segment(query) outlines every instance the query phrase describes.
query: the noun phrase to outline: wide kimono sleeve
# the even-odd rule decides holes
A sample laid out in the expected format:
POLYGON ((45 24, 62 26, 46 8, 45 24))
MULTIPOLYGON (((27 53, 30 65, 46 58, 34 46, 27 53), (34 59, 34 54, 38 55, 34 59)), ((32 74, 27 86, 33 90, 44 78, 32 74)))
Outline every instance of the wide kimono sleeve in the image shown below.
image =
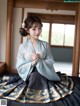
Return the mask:
POLYGON ((46 51, 46 57, 43 59, 40 58, 36 66, 37 69, 39 73, 45 77, 50 80, 56 81, 60 81, 60 79, 58 75, 57 75, 53 66, 54 61, 53 58, 52 54, 51 53, 50 47, 48 43, 45 43, 45 44, 44 48, 45 46, 44 50, 46 51))
POLYGON ((31 73, 33 69, 32 64, 33 63, 28 61, 24 58, 23 54, 24 48, 21 44, 18 51, 17 60, 16 66, 19 76, 25 81, 30 73, 31 73))

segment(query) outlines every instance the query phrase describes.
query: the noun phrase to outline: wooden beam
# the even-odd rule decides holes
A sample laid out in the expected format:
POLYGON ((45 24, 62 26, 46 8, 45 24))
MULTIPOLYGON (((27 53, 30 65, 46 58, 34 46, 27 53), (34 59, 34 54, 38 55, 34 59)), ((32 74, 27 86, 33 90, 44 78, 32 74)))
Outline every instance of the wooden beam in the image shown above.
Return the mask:
MULTIPOLYGON (((39 0, 38 1, 36 0, 36 2, 35 2, 31 0, 14 0, 14 7, 25 8, 34 8, 43 9, 52 10, 50 11, 55 10, 77 10, 78 4, 79 3, 70 3, 58 2, 53 1, 55 0, 51 1, 47 1, 47 2, 44 0, 45 1, 39 0)), ((59 0, 59 1, 60 1, 61 0, 59 0)))
POLYGON ((13 0, 8 0, 7 5, 7 23, 6 36, 6 61, 7 71, 10 71, 11 67, 11 41, 12 29, 12 25, 13 11, 13 0))
MULTIPOLYGON (((45 2, 64 2, 64 0, 35 0, 36 3, 36 1, 40 2, 44 1, 45 2)), ((25 2, 25 1, 29 1, 34 2, 34 0, 23 0, 25 2)), ((19 0, 19 1, 23 1, 21 0, 19 0)))
POLYGON ((76 28, 75 41, 74 49, 73 60, 73 71, 72 75, 74 76, 78 76, 79 74, 79 64, 80 50, 80 4, 79 2, 78 11, 76 11, 76 28))
POLYGON ((41 17, 39 18, 43 21, 41 22, 50 22, 50 18, 51 19, 53 23, 58 23, 71 24, 75 24, 75 15, 63 15, 59 14, 61 15, 53 14, 48 14, 34 13, 30 13, 30 12, 27 14, 31 15, 35 15, 39 17, 41 17))

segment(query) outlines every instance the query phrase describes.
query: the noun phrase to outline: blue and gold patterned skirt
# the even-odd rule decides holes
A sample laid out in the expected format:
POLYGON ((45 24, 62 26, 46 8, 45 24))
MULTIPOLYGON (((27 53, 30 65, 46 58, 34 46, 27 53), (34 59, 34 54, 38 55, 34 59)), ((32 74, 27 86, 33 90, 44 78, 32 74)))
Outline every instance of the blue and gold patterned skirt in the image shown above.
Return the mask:
MULTIPOLYGON (((24 103, 46 103, 56 101, 72 94, 73 93, 74 85, 75 87, 73 80, 64 74, 62 74, 59 72, 57 73, 59 76, 61 80, 62 81, 51 81, 45 78, 44 76, 40 75, 36 69, 35 67, 33 71, 30 75, 29 75, 26 81, 24 81, 17 75, 14 76, 4 75, 1 77, 0 78, 0 97, 6 98, 12 100, 18 101, 24 103)), ((79 97, 80 99, 80 94, 79 97)))

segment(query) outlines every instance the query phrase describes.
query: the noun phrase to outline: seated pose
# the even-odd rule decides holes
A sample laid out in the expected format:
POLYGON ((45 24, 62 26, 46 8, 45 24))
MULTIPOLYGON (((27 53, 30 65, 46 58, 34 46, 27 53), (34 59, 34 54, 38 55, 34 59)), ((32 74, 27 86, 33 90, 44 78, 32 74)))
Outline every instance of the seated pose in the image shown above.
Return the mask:
MULTIPOLYGON (((0 95, 3 95, 4 98, 8 98, 9 99, 18 101, 24 103, 48 103, 52 102, 53 103, 59 100, 62 100, 62 104, 61 106, 65 106, 63 104, 66 106, 76 106, 75 103, 78 106, 80 105, 79 98, 80 100, 80 88, 75 86, 73 80, 65 74, 62 74, 59 72, 56 73, 54 67, 54 62, 53 57, 51 53, 50 47, 48 43, 44 41, 42 41, 38 39, 42 31, 42 26, 43 26, 41 21, 38 16, 29 15, 29 16, 25 18, 24 23, 23 21, 22 26, 19 31, 22 36, 27 36, 26 41, 21 44, 20 44, 18 52, 17 59, 16 67, 18 72, 18 76, 10 79, 7 81, 3 81, 5 82, 1 84, 3 85, 0 89, 0 95)), ((57 104, 56 106, 58 106, 57 104)))
POLYGON ((64 97, 65 96, 72 93, 73 87, 73 81, 70 79, 66 79, 68 78, 64 75, 60 76, 58 72, 58 75, 55 71, 53 66, 54 62, 51 52, 50 47, 48 43, 44 41, 42 41, 38 39, 42 31, 42 25, 43 27, 41 20, 36 16, 28 16, 24 21, 22 24, 22 28, 20 28, 20 32, 22 36, 26 36, 28 35, 26 42, 22 43, 19 48, 18 52, 17 61, 16 68, 17 66, 18 73, 22 80, 26 82, 25 90, 25 94, 26 102, 39 103, 46 103, 48 102, 57 100, 64 97))

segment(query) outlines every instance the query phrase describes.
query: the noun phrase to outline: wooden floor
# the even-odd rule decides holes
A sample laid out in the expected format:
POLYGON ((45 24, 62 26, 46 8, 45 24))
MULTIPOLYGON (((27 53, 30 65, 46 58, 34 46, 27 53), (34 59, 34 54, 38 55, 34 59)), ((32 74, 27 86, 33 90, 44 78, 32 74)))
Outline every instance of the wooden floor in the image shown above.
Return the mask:
POLYGON ((72 63, 70 62, 56 62, 55 61, 54 66, 56 72, 59 71, 62 73, 65 73, 70 76, 72 75, 72 63))

